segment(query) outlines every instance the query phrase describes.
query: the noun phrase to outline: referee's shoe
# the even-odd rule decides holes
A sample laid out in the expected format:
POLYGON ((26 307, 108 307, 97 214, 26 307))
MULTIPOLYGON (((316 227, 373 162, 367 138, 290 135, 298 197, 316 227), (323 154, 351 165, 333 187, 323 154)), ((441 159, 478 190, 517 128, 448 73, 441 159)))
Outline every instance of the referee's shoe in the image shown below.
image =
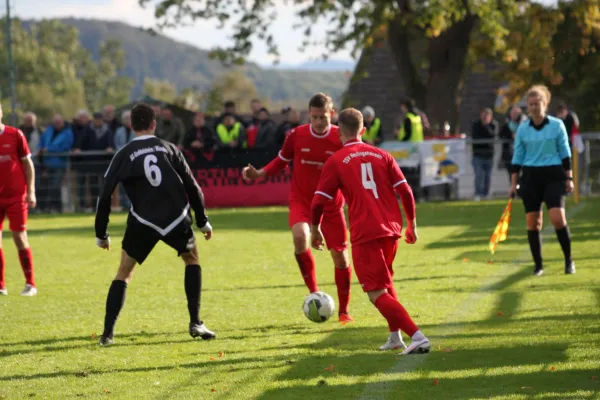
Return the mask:
POLYGON ((565 274, 575 274, 576 272, 575 263, 571 260, 572 261, 567 261, 565 264, 565 274))

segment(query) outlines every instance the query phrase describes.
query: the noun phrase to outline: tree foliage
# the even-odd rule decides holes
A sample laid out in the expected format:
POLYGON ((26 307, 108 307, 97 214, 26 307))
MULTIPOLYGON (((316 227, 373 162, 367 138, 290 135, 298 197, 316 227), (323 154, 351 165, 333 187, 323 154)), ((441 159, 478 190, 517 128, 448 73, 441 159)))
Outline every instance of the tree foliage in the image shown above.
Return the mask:
POLYGON ((252 99, 259 98, 258 91, 254 82, 244 75, 242 71, 236 70, 232 70, 221 75, 213 84, 209 90, 204 94, 204 100, 206 101, 205 108, 206 113, 217 113, 222 111, 224 102, 229 100, 235 102, 237 107, 238 112, 245 113, 250 112, 250 103, 252 99))
MULTIPOLYGON (((127 101, 131 92, 132 84, 130 79, 117 75, 123 66, 124 59, 122 49, 117 41, 108 41, 101 44, 99 57, 96 61, 90 52, 81 46, 77 29, 54 20, 45 20, 35 24, 26 30, 19 20, 13 20, 12 25, 13 51, 17 82, 18 113, 33 111, 43 120, 49 120, 54 113, 60 113, 69 119, 78 109, 85 108, 95 111, 105 104, 119 104, 127 101)), ((8 75, 8 66, 5 58, 0 64, 0 85, 3 103, 7 102, 10 94, 5 88, 9 88, 8 75)), ((0 40, 4 49, 6 28, 4 18, 0 23, 0 40)))
MULTIPOLYGON (((583 0, 561 1, 556 8, 529 0, 340 0, 336 1, 322 0, 290 0, 286 2, 295 7, 299 22, 295 28, 303 29, 306 39, 300 46, 300 50, 315 43, 324 44, 327 55, 345 48, 352 48, 354 56, 360 51, 367 55, 371 46, 389 44, 408 95, 427 111, 433 123, 449 120, 453 124, 457 122, 461 83, 471 61, 487 57, 506 66, 500 79, 511 82, 506 98, 513 99, 536 79, 557 86, 567 81, 559 66, 561 58, 577 59, 577 52, 568 51, 558 56, 556 37, 564 23, 566 9, 579 29, 577 38, 580 57, 593 49, 592 41, 600 24, 599 13, 599 0, 583 0), (312 27, 319 20, 327 21, 329 28, 323 37, 314 38, 312 27)), ((276 15, 276 2, 272 0, 138 0, 141 5, 153 7, 158 28, 172 27, 200 20, 218 20, 222 27, 231 27, 232 46, 228 48, 216 48, 212 55, 227 64, 242 64, 252 48, 252 41, 256 39, 264 41, 273 57, 279 58, 277 44, 269 28, 276 15)), ((360 79, 360 62, 356 72, 360 79)))

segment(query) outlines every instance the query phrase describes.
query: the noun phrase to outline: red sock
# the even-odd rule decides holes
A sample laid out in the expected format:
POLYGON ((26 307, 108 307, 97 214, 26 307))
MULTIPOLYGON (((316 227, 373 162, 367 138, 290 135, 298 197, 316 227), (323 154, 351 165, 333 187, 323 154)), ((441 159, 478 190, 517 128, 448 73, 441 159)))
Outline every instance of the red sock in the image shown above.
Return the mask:
POLYGON ((393 285, 389 287, 388 286, 387 290, 390 295, 396 300, 398 300, 397 294, 393 285))
POLYGON ((390 330, 394 327, 398 327, 409 336, 411 337, 419 330, 410 317, 408 313, 401 304, 388 293, 384 293, 377 298, 375 305, 388 322, 390 330))
POLYGON ((297 262, 304 280, 307 287, 311 293, 319 291, 318 289, 316 275, 316 268, 314 258, 310 249, 301 254, 295 254, 297 262))
POLYGON ((335 282, 337 287, 339 307, 339 313, 348 313, 348 306, 350 299, 350 292, 352 272, 351 266, 347 268, 335 268, 335 282))
POLYGON ((0 289, 4 289, 5 287, 4 277, 5 267, 5 262, 3 250, 4 249, 0 248, 0 289))
POLYGON ((30 248, 26 248, 28 249, 19 250, 19 257, 22 269, 26 279, 26 283, 35 286, 34 276, 33 261, 32 253, 30 248))

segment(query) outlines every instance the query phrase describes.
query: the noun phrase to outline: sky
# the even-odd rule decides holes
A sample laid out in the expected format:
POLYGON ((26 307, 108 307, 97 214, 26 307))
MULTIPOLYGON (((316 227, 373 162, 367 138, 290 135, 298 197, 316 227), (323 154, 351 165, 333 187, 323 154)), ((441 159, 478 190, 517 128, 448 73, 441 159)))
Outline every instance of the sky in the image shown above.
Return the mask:
MULTIPOLYGON (((61 17, 67 17, 90 18, 124 22, 137 27, 152 27, 154 22, 152 9, 143 9, 139 7, 137 0, 11 0, 13 13, 21 19, 35 19, 61 17)), ((323 47, 312 47, 303 53, 297 50, 302 43, 303 35, 301 30, 295 31, 289 28, 299 20, 295 17, 294 6, 285 5, 283 0, 277 0, 277 17, 271 26, 271 30, 279 47, 282 64, 295 65, 307 61, 318 59, 323 51, 323 47)), ((227 30, 217 30, 217 22, 197 21, 192 26, 166 30, 164 34, 178 41, 187 43, 203 49, 208 49, 230 43, 227 30)), ((273 61, 272 57, 268 55, 266 46, 257 40, 251 53, 249 59, 261 65, 272 65, 273 61)), ((330 58, 337 60, 351 61, 350 51, 341 51, 330 58)), ((322 23, 314 27, 314 33, 324 31, 326 25, 322 23)))
MULTIPOLYGON (((139 8, 137 0, 10 0, 15 14, 22 19, 34 19, 58 17, 67 17, 90 18, 124 22, 137 27, 152 27, 154 22, 152 8, 145 9, 139 8)), ((323 53, 323 47, 312 47, 303 52, 297 51, 303 40, 302 30, 292 30, 292 26, 299 21, 295 15, 295 7, 282 0, 275 0, 278 15, 272 24, 271 29, 280 51, 282 65, 296 65, 306 61, 318 59, 323 53)), ((178 41, 190 44, 203 49, 210 49, 216 46, 223 46, 230 43, 227 30, 218 30, 216 22, 198 21, 191 26, 166 30, 164 34, 178 41)), ((266 46, 256 39, 249 59, 263 66, 273 66, 273 58, 268 55, 266 46)), ((353 61, 349 50, 343 50, 331 56, 332 60, 353 61)), ((324 32, 326 28, 326 23, 322 21, 313 27, 314 37, 320 37, 319 32, 324 32)), ((556 4, 557 0, 536 0, 548 4, 556 4)))

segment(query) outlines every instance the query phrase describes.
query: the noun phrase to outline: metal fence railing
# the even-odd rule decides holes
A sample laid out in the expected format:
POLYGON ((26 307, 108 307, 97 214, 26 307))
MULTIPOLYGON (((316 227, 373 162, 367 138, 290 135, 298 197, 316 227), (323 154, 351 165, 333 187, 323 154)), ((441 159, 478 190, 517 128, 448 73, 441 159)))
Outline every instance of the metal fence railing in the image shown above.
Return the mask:
MULTIPOLYGON (((36 173, 36 186, 38 202, 38 208, 35 212, 59 213, 64 212, 93 212, 104 174, 110 162, 112 155, 104 152, 84 152, 76 154, 46 154, 46 159, 35 157, 36 173), (51 167, 45 164, 50 157, 54 158, 59 157, 62 161, 59 167, 51 167)), ((578 155, 579 193, 583 196, 600 195, 600 133, 587 133, 582 135, 585 146, 584 152, 578 155)), ((475 177, 472 161, 472 141, 466 138, 465 168, 461 175, 453 184, 430 187, 420 191, 421 201, 436 200, 473 199, 475 192, 475 177)), ((501 198, 507 196, 509 185, 509 173, 506 169, 502 160, 502 140, 493 141, 495 150, 491 178, 490 193, 491 197, 501 198)), ((114 193, 112 206, 116 210, 129 208, 128 198, 120 187, 114 193)))

